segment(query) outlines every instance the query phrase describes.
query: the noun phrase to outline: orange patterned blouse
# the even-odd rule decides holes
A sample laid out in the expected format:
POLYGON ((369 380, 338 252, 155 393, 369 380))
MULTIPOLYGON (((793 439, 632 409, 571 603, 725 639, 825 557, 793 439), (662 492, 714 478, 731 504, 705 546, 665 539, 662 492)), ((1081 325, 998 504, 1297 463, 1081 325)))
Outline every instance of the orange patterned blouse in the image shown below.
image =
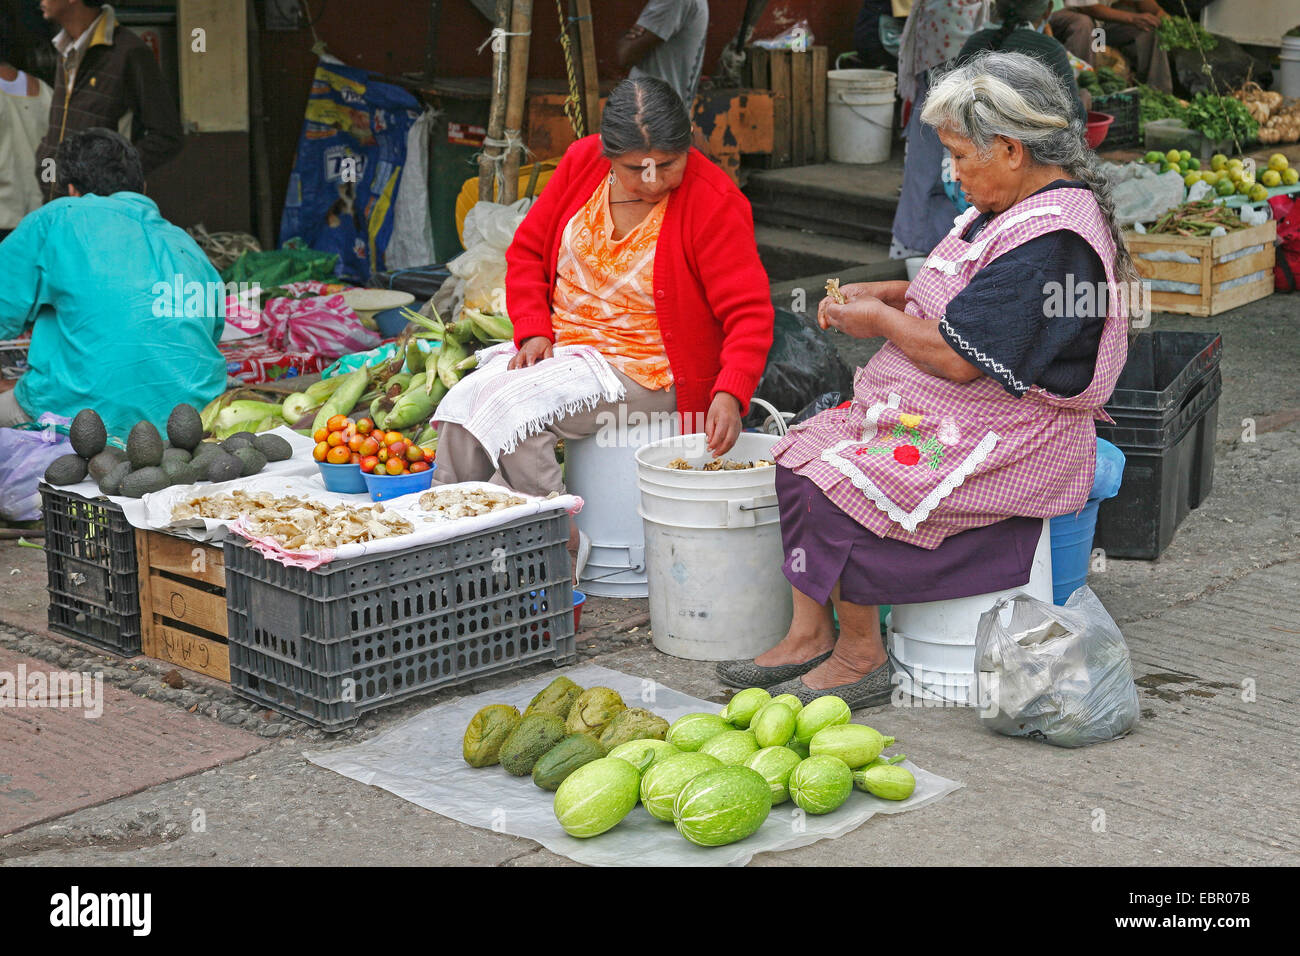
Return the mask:
POLYGON ((555 344, 594 346, 618 371, 651 390, 671 387, 674 381, 661 336, 654 303, 653 270, 656 247, 668 199, 660 201, 642 222, 620 239, 613 240, 614 227, 608 204, 610 183, 608 177, 567 225, 558 251, 556 279, 552 301, 555 344))

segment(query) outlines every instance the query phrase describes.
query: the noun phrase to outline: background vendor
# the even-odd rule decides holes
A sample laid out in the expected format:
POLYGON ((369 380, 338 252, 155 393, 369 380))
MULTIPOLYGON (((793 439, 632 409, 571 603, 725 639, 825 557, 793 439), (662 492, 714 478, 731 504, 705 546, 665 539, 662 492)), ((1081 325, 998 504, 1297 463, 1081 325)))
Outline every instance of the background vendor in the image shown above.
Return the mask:
POLYGON ((949 150, 962 189, 971 205, 930 255, 916 280, 847 285, 845 305, 822 300, 818 316, 823 325, 860 338, 883 336, 888 342, 856 376, 853 402, 798 425, 774 448, 786 574, 793 588, 794 617, 786 638, 755 660, 723 663, 717 673, 728 684, 767 686, 805 699, 832 692, 856 708, 886 703, 892 691, 877 606, 942 601, 1020 587, 1027 582, 1044 519, 1080 510, 1092 488, 1096 458, 1095 426, 1126 359, 1128 322, 1121 288, 1137 280, 1096 155, 1087 148, 1070 89, 1038 58, 1002 52, 980 55, 948 73, 932 88, 922 117, 949 150), (1050 297, 1066 283, 1098 293, 1063 308, 1050 297), (832 626, 831 601, 840 620, 838 638, 832 626))
POLYGON ((224 327, 224 286, 203 252, 185 232, 162 218, 155 203, 145 196, 139 154, 121 135, 106 129, 93 129, 71 135, 59 148, 56 161, 62 187, 69 195, 28 214, 0 248, 0 339, 12 338, 31 327, 28 369, 12 391, 0 395, 0 426, 12 426, 50 412, 70 418, 85 407, 97 410, 111 434, 124 437, 134 423, 147 419, 162 428, 173 406, 186 402, 201 408, 226 388, 226 362, 216 346, 224 327))

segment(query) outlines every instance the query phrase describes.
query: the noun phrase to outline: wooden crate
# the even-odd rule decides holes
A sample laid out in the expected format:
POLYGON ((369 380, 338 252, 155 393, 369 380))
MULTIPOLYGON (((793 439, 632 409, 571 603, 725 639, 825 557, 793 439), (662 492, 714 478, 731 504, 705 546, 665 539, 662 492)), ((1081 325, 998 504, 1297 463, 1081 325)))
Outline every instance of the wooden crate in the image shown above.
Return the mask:
POLYGON ((1276 221, 1270 221, 1213 238, 1127 233, 1126 239, 1138 272, 1143 280, 1180 282, 1198 285, 1200 293, 1194 294, 1152 290, 1150 294, 1152 310, 1208 317, 1268 296, 1274 291, 1276 221), (1144 257, 1151 253, 1183 252, 1196 262, 1153 261, 1144 257), (1226 289, 1221 288, 1225 282, 1259 272, 1266 273, 1261 278, 1226 289), (1225 261, 1225 256, 1255 246, 1263 246, 1256 251, 1225 261))
POLYGON ((143 653, 148 657, 167 662, 228 682, 230 678, 224 556, 221 547, 162 533, 136 529, 143 653))
POLYGON ((770 91, 773 97, 773 147, 771 153, 759 159, 757 165, 767 168, 779 168, 825 162, 827 151, 826 102, 828 51, 825 46, 811 46, 807 51, 767 50, 750 46, 746 51, 746 86, 770 91))

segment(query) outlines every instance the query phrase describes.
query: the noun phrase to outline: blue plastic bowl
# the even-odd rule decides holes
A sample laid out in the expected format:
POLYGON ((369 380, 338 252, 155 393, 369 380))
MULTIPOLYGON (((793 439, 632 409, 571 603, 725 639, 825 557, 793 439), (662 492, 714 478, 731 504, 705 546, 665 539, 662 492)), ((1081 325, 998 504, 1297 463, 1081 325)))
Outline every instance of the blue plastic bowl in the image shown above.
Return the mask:
POLYGON ((333 492, 348 494, 364 493, 368 490, 360 468, 357 464, 334 464, 317 461, 326 489, 333 492))
POLYGON ((418 473, 392 476, 388 475, 382 476, 361 472, 365 487, 363 490, 368 490, 373 501, 384 501, 421 491, 428 490, 431 486, 433 473, 436 469, 436 463, 431 463, 430 470, 418 473))
POLYGON ((587 597, 585 593, 575 588, 573 591, 574 607, 574 620, 575 632, 580 629, 580 623, 583 606, 587 597))

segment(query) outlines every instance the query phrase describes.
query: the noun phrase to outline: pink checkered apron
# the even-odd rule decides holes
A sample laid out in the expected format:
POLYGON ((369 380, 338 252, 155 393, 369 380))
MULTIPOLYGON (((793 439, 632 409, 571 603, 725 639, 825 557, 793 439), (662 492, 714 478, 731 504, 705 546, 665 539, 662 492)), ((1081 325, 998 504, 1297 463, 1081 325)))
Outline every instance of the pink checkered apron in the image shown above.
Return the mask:
MULTIPOLYGON (((1127 356, 1127 323, 1123 296, 1111 294, 1092 383, 1078 396, 1059 397, 1034 384, 1022 397, 1014 397, 987 374, 962 384, 922 372, 890 341, 855 375, 854 398, 848 407, 829 410, 796 427, 773 449, 776 462, 813 481, 832 502, 873 533, 933 550, 951 535, 1015 516, 1047 518, 1080 510, 1093 484, 1096 448, 1094 418, 1108 420, 1103 410, 1127 356)), ((985 265, 1016 246, 1055 230, 1068 229, 1083 237, 1100 256, 1111 291, 1119 289, 1113 268, 1115 247, 1105 219, 1088 189, 1058 188, 1032 196, 990 220, 973 243, 961 237, 978 212, 973 208, 960 216, 907 290, 907 313, 941 323, 948 304, 985 265)), ((971 347, 967 351, 977 365, 1002 371, 996 360, 971 347)))

